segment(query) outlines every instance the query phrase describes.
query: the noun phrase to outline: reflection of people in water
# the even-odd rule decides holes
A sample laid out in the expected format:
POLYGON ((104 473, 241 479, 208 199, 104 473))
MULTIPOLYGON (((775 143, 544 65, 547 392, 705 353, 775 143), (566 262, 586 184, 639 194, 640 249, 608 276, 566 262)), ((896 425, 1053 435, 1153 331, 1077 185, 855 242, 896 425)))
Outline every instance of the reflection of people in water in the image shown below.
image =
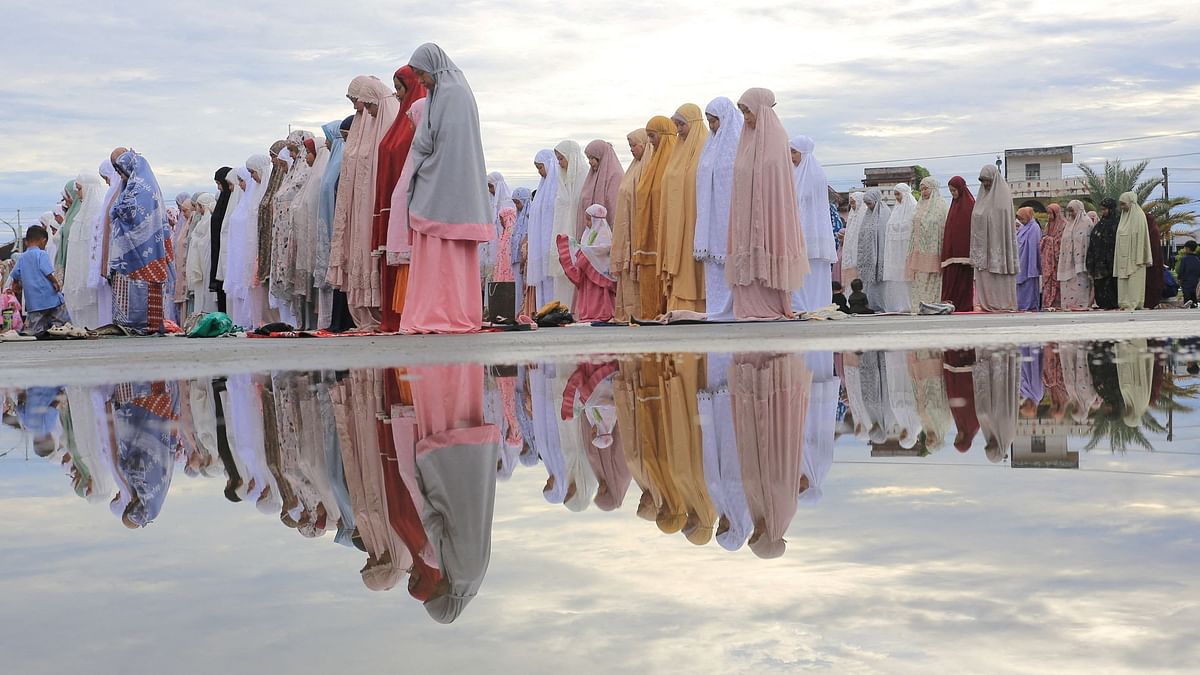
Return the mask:
POLYGON ((654 521, 663 503, 662 493, 651 478, 650 463, 651 459, 650 448, 656 441, 657 420, 646 416, 638 399, 641 376, 641 360, 631 356, 619 360, 620 368, 614 379, 614 398, 617 410, 617 427, 621 430, 626 464, 633 479, 641 491, 636 515, 645 520, 654 521))
POLYGON ((802 475, 799 499, 800 504, 812 506, 817 504, 823 495, 822 485, 833 463, 834 437, 840 382, 834 373, 834 361, 832 352, 809 352, 804 355, 806 365, 812 374, 813 380, 804 426, 804 442, 802 450, 802 475))
POLYGON ((225 408, 227 423, 235 456, 240 465, 239 472, 246 480, 241 497, 254 503, 257 509, 264 514, 273 515, 279 514, 282 502, 279 496, 279 489, 267 463, 264 418, 262 403, 262 377, 245 374, 234 374, 227 379, 228 404, 225 408))
POLYGON ((1127 427, 1136 428, 1140 426, 1143 418, 1151 402, 1151 390, 1155 372, 1154 354, 1149 349, 1146 339, 1132 339, 1117 344, 1116 353, 1117 378, 1124 408, 1123 421, 1127 427))
POLYGON ((1100 413, 1107 419, 1122 419, 1124 415, 1124 399, 1121 392, 1116 361, 1115 346, 1111 343, 1095 342, 1090 345, 1088 359, 1089 371, 1094 389, 1101 402, 1099 408, 1100 413))
POLYGON ((535 444, 535 431, 533 401, 530 383, 530 378, 534 370, 531 366, 522 365, 517 367, 516 392, 516 413, 522 439, 522 448, 519 455, 519 461, 524 466, 536 466, 539 460, 535 444))
POLYGON ((716 538, 720 546, 730 551, 738 550, 745 544, 754 527, 743 486, 733 418, 732 401, 727 381, 732 355, 714 353, 707 356, 707 387, 696 394, 704 457, 704 471, 708 492, 718 515, 716 538))
POLYGON ((627 467, 618 424, 618 415, 614 395, 613 379, 619 368, 617 360, 601 363, 584 362, 579 365, 568 381, 563 397, 562 415, 571 420, 580 417, 584 423, 582 429, 588 461, 598 482, 594 503, 603 510, 610 511, 620 508, 631 481, 631 474, 627 467))
POLYGON ((176 450, 181 447, 178 429, 178 386, 173 382, 126 384, 115 386, 113 411, 114 463, 118 469, 119 481, 118 490, 129 499, 122 513, 122 524, 131 529, 145 527, 159 515, 165 501, 173 473, 176 450))
POLYGON ((954 447, 961 453, 968 452, 979 430, 979 423, 976 411, 973 375, 975 362, 975 350, 949 350, 944 353, 943 378, 950 409, 956 428, 954 447))
POLYGON ((812 377, 801 355, 740 354, 735 356, 728 377, 732 394, 737 445, 744 487, 755 527, 748 542, 751 549, 759 558, 773 558, 782 556, 787 546, 783 536, 797 509, 797 498, 802 490, 802 445, 812 377))
POLYGON ((416 469, 417 482, 424 499, 423 524, 435 551, 443 575, 424 605, 430 616, 440 623, 450 623, 457 619, 480 588, 489 563, 498 455, 499 429, 483 422, 483 371, 480 365, 460 364, 449 366, 412 368, 412 392, 417 420, 416 469))
POLYGON ((883 354, 884 361, 887 399, 891 414, 891 420, 887 430, 888 437, 896 439, 902 448, 911 449, 918 445, 921 423, 917 410, 913 383, 908 370, 906 353, 897 351, 889 351, 883 354))
POLYGON ((229 396, 224 378, 218 378, 213 380, 213 402, 216 421, 216 444, 217 454, 226 476, 226 484, 223 492, 227 500, 236 503, 242 501, 242 489, 245 484, 231 448, 231 432, 227 415, 229 396))
POLYGON ((332 394, 341 442, 342 458, 359 537, 368 559, 361 571, 362 580, 368 588, 378 591, 390 589, 400 582, 413 562, 411 555, 390 525, 384 473, 385 452, 381 446, 386 426, 380 418, 383 411, 383 375, 379 370, 353 370, 349 377, 342 380, 332 394))
POLYGON ((1066 379, 1063 367, 1063 361, 1062 352, 1065 346, 1058 344, 1047 344, 1043 349, 1043 383, 1050 396, 1050 415, 1053 420, 1060 422, 1065 418, 1068 411, 1070 396, 1066 386, 1066 379))
POLYGON ((566 466, 566 489, 562 503, 571 511, 578 512, 585 510, 593 499, 598 488, 598 481, 588 461, 585 445, 583 423, 577 419, 566 419, 565 414, 568 408, 574 410, 576 394, 569 384, 573 371, 565 367, 557 369, 552 384, 551 402, 559 402, 557 414, 553 415, 555 427, 566 466))
POLYGON ((912 379, 917 410, 925 436, 925 446, 928 451, 935 451, 943 447, 951 422, 951 415, 943 375, 943 360, 941 352, 934 350, 917 350, 907 355, 909 373, 912 379))
POLYGON ((1045 393, 1043 377, 1043 360, 1041 347, 1023 346, 1019 348, 1020 366, 1020 379, 1019 390, 1020 396, 1019 413, 1022 418, 1031 419, 1037 419, 1038 408, 1045 393))
POLYGON ((382 442, 382 458, 384 487, 388 521, 394 534, 398 536, 408 552, 411 565, 408 589, 411 596, 423 602, 431 598, 442 577, 438 561, 421 519, 424 502, 417 484, 415 457, 417 438, 417 421, 408 374, 403 368, 385 371, 385 408, 389 411, 382 442))
MULTIPOLYGON (((70 450, 71 478, 76 494, 92 503, 99 503, 109 501, 115 492, 111 467, 111 451, 106 445, 102 454, 100 445, 101 441, 96 414, 89 388, 77 385, 67 388, 67 409, 70 415, 64 419, 64 428, 68 435, 67 445, 70 450)), ((108 420, 105 416, 102 421, 107 429, 108 420)), ((102 405, 99 412, 105 413, 102 405)))
POLYGON ((687 508, 680 488, 675 481, 671 463, 672 457, 666 438, 666 407, 663 391, 665 364, 657 359, 633 359, 634 383, 634 426, 638 435, 639 451, 649 489, 654 497, 653 502, 658 508, 652 514, 643 512, 643 507, 639 506, 639 514, 656 522, 660 531, 666 534, 673 534, 682 531, 687 522, 687 508))
POLYGON ((705 483, 701 429, 698 423, 697 394, 706 384, 706 359, 692 354, 674 354, 665 358, 661 384, 663 399, 665 447, 668 454, 670 477, 678 488, 683 502, 685 521, 681 531, 692 544, 705 545, 711 541, 718 516, 705 483))
POLYGON ((281 520, 307 538, 314 538, 323 534, 329 523, 325 497, 320 486, 325 480, 323 437, 320 418, 316 413, 316 403, 308 374, 294 373, 276 373, 272 375, 272 389, 274 393, 275 419, 278 427, 281 480, 288 483, 292 492, 291 498, 286 500, 281 520))
POLYGON ((345 467, 342 459, 341 440, 338 430, 332 392, 336 386, 336 378, 333 372, 327 371, 314 375, 315 408, 322 423, 320 431, 323 437, 322 447, 324 451, 325 474, 324 479, 325 490, 332 496, 326 502, 327 511, 337 528, 334 542, 347 547, 353 547, 355 532, 357 528, 348 486, 345 477, 345 467))
POLYGON ((187 395, 189 402, 189 410, 194 430, 193 436, 196 444, 195 462, 189 460, 188 475, 196 475, 190 472, 193 468, 200 475, 210 478, 215 478, 221 476, 221 469, 219 465, 217 443, 217 426, 215 400, 212 379, 205 378, 188 383, 187 395))
POLYGON ((62 387, 30 387, 17 395, 17 415, 21 427, 33 436, 34 451, 39 457, 46 458, 51 457, 58 449, 60 438, 63 432, 61 423, 60 412, 62 387))
POLYGON ((559 400, 555 400, 553 393, 555 366, 548 364, 544 364, 529 372, 535 434, 535 447, 537 456, 541 458, 548 475, 542 494, 548 503, 557 504, 563 503, 567 496, 568 487, 566 459, 562 451, 557 421, 560 410, 559 400))
POLYGON ((854 433, 857 438, 875 443, 884 443, 887 438, 887 423, 891 413, 885 410, 886 402, 884 372, 881 352, 866 352, 858 354, 847 354, 844 359, 844 365, 848 398, 854 422, 854 433))
POLYGON ((1066 410, 1076 424, 1085 424, 1092 412, 1100 406, 1100 399, 1092 385, 1092 378, 1089 368, 1089 347, 1082 343, 1059 343, 1057 351, 1061 363, 1063 384, 1067 397, 1066 410))
POLYGON ((499 422, 503 439, 500 461, 497 468, 499 478, 506 480, 511 477, 519 461, 519 457, 524 445, 524 439, 521 427, 517 417, 518 400, 517 395, 517 369, 514 365, 504 367, 496 367, 491 370, 496 395, 502 413, 499 422))
MULTIPOLYGON (((1019 353, 1012 350, 984 350, 977 350, 973 374, 976 408, 978 420, 985 439, 985 452, 990 462, 998 463, 1007 459, 1016 435, 1018 386, 1020 377, 1019 353)), ((1040 387, 1040 374, 1037 382, 1040 387)))

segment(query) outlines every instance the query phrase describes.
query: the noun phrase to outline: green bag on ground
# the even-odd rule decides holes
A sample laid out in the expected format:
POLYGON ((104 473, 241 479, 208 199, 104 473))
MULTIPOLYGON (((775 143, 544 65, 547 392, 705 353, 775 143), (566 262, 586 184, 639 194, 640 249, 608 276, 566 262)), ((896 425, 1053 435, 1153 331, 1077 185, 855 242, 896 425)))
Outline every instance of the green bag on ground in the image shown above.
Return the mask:
POLYGON ((194 328, 188 333, 188 337, 218 337, 230 333, 235 332, 235 327, 232 321, 225 313, 219 312, 213 312, 206 315, 198 321, 194 328))

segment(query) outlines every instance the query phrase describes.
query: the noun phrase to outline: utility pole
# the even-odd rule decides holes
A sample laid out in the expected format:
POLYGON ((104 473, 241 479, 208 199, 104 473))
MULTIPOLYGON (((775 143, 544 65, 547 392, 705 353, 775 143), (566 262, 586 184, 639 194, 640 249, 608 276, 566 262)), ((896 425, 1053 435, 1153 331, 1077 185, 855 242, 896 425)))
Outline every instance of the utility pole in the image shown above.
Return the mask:
MULTIPOLYGON (((1164 207, 1163 215, 1164 219, 1169 218, 1169 176, 1167 167, 1162 167, 1161 171, 1163 178, 1163 209, 1164 207)), ((1173 234, 1167 237, 1167 245, 1163 246, 1164 250, 1164 255, 1171 259, 1172 252, 1171 250, 1174 246, 1175 240, 1173 234)), ((1160 237, 1164 236, 1160 230, 1160 237)))

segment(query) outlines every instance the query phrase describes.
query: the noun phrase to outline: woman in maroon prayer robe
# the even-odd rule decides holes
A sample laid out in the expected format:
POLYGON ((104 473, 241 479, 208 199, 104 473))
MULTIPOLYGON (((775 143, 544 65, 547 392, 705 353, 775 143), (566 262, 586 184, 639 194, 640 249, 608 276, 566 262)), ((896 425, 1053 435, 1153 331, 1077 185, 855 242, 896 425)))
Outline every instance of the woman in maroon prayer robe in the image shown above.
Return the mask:
POLYGON ((973 310, 974 280, 974 272, 970 262, 970 240, 971 216, 975 201, 964 179, 955 175, 948 184, 953 199, 947 215, 941 258, 943 274, 941 299, 943 303, 952 303, 958 312, 969 312, 973 310))

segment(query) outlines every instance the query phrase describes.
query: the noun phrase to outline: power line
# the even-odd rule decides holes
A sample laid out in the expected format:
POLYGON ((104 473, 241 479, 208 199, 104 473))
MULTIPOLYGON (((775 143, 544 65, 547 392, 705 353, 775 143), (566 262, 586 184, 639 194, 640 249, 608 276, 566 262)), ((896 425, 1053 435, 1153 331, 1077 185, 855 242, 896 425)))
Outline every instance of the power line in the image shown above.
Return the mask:
MULTIPOLYGON (((1148 161, 1152 160, 1184 157, 1200 155, 1200 152, 1192 152, 1188 153, 1156 156, 1141 158, 1127 159, 1121 161, 1132 162, 1148 161)), ((1087 165, 1104 163, 1103 162, 1107 160, 1098 160, 1091 162, 1080 162, 1076 164, 1083 164, 1087 165)))
POLYGON ((857 162, 850 162, 823 164, 824 167, 859 166, 873 164, 888 164, 893 163, 945 159, 962 158, 980 156, 989 156, 999 154, 1003 151, 988 151, 982 152, 920 157, 895 159, 889 160, 880 160, 857 162))
POLYGON ((1143 136, 1093 142, 1072 144, 1077 147, 1081 146, 1102 145, 1106 144, 1162 138, 1200 134, 1200 130, 1193 130, 1191 131, 1166 133, 1162 134, 1155 134, 1143 136))

